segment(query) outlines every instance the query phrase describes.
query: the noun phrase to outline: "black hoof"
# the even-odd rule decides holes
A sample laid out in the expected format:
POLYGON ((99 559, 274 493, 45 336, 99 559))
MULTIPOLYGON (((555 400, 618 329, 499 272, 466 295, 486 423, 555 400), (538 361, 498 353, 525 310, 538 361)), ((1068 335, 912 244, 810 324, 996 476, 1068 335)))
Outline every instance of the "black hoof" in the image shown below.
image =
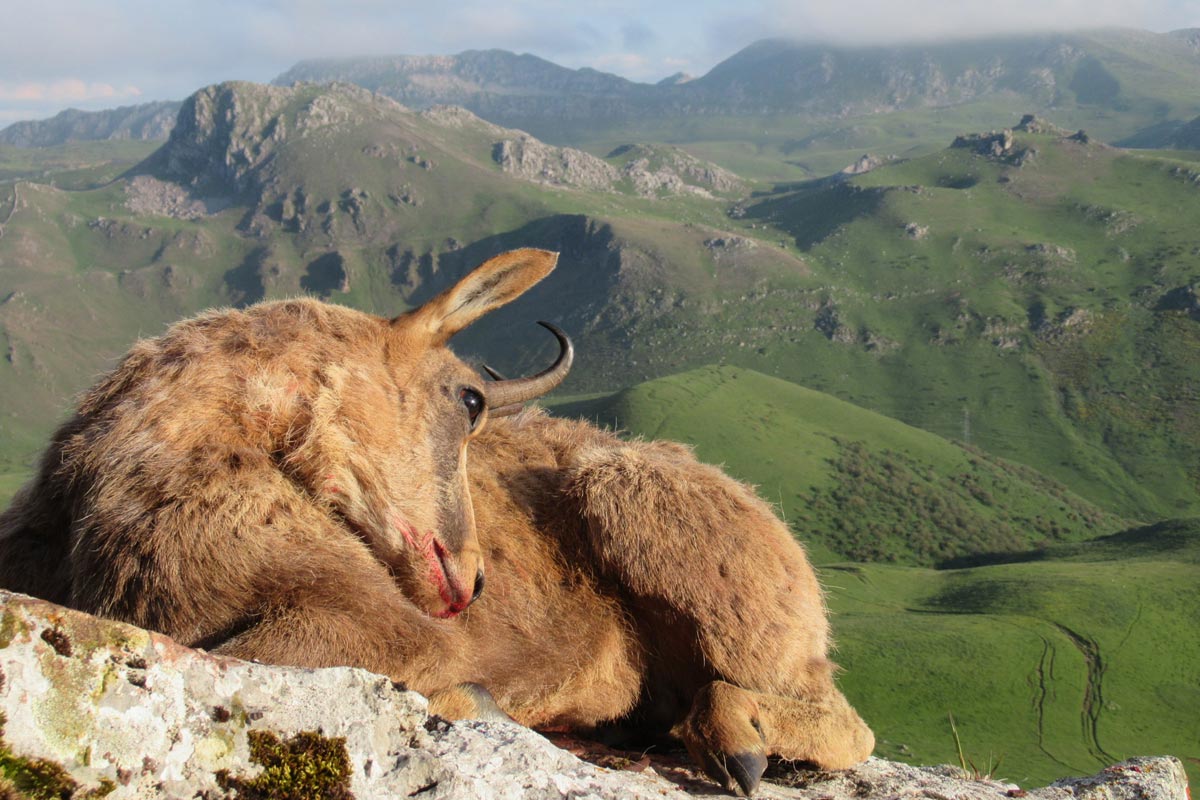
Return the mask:
MULTIPOLYGON (((753 752, 747 752, 727 757, 725 763, 728 774, 735 780, 743 796, 750 797, 757 788, 768 763, 765 755, 753 752)), ((731 791, 734 787, 727 786, 731 791)))
POLYGON ((765 756, 757 753, 749 752, 731 756, 710 751, 704 754, 701 760, 703 769, 715 781, 721 784, 727 791, 747 797, 751 796, 758 786, 767 766, 767 760, 765 756))

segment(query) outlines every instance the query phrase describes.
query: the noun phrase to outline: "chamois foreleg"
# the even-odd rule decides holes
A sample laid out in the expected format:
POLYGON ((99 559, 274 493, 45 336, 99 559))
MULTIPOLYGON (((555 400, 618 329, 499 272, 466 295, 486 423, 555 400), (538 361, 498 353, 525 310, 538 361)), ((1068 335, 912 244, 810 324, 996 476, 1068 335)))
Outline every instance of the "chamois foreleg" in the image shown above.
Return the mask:
POLYGON ((461 665, 450 627, 418 610, 391 581, 386 569, 352 541, 330 547, 332 536, 321 542, 314 536, 309 552, 298 546, 290 553, 285 567, 276 575, 265 574, 261 580, 270 584, 262 596, 269 598, 264 605, 253 609, 239 630, 212 648, 215 652, 266 663, 311 667, 354 666, 382 674, 428 696, 449 686, 461 665))
POLYGON ((671 731, 684 742, 693 758, 715 779, 731 791, 740 790, 748 796, 755 789, 766 766, 767 754, 811 763, 822 769, 845 769, 865 760, 874 748, 873 734, 831 681, 822 692, 812 697, 791 697, 747 690, 723 681, 715 681, 700 689, 689 715, 671 731))

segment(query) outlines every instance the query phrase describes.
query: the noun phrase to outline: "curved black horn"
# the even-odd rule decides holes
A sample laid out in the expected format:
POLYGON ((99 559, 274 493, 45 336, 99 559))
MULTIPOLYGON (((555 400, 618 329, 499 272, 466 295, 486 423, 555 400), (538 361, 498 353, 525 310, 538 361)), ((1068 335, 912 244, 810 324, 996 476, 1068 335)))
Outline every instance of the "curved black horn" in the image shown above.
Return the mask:
MULTIPOLYGON (((517 412, 523 403, 544 395, 559 385, 566 377, 573 363, 574 353, 573 344, 563 331, 551 323, 540 321, 537 323, 549 330, 559 342, 560 352, 554 363, 545 370, 533 376, 506 380, 498 379, 486 385, 485 396, 492 416, 503 416, 517 412)), ((495 373, 489 369, 488 372, 495 377, 495 373)))

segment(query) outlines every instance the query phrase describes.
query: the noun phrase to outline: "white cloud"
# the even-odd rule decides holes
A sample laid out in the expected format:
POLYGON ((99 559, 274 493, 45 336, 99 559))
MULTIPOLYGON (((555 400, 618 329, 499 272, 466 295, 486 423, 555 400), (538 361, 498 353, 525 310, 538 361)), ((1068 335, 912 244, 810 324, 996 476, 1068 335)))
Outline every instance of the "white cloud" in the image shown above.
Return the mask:
POLYGON ((848 43, 879 43, 1012 33, 1109 27, 1127 27, 1156 29, 1200 24, 1200 0, 1006 0, 1002 5, 990 0, 958 0, 950 4, 941 0, 910 0, 900 3, 889 0, 861 0, 836 4, 822 0, 760 0, 736 18, 738 29, 759 36, 784 36, 813 40, 831 40, 848 43))

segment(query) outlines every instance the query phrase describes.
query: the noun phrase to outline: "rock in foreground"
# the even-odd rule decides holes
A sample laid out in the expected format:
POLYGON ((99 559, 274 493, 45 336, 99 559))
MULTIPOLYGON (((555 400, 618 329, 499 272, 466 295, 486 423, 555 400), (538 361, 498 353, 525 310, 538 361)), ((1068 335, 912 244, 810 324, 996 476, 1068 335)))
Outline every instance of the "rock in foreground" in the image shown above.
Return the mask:
MULTIPOLYGON (((353 668, 310 670, 248 663, 182 647, 166 637, 19 595, 0 592, 0 797, 288 797, 363 798, 419 796, 423 798, 643 798, 724 796, 720 789, 679 763, 637 762, 638 771, 605 768, 580 760, 532 731, 513 725, 476 722, 451 724, 428 716, 424 697, 399 689, 384 677, 353 668)), ((909 796, 966 800, 1018 796, 1009 784, 965 780, 952 768, 919 768, 873 759, 855 771, 833 774, 802 772, 779 774, 776 783, 763 785, 760 797, 829 799, 909 796)), ((1178 761, 1168 757, 1128 761, 1091 778, 1072 780, 1023 794, 1032 800, 1186 800, 1186 778, 1178 761)))

